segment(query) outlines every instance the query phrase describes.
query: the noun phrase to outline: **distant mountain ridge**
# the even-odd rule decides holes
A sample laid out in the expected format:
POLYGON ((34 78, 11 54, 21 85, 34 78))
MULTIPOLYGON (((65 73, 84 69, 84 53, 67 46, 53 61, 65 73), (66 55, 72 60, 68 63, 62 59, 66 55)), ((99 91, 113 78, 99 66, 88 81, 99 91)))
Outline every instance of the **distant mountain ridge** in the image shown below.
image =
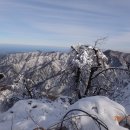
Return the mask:
POLYGON ((128 64, 130 64, 130 53, 126 53, 118 51, 108 50, 107 50, 103 53, 107 56, 108 60, 108 64, 113 67, 121 67, 122 66, 127 67, 128 64))
MULTIPOLYGON (((69 57, 69 53, 63 52, 58 52, 52 51, 54 52, 48 52, 36 51, 34 52, 22 52, 10 54, 0 54, 0 73, 2 73, 6 74, 6 78, 2 81, 1 82, 12 84, 14 80, 20 74, 24 75, 27 77, 32 79, 33 76, 38 82, 39 82, 43 80, 47 77, 47 74, 46 75, 42 75, 43 72, 44 73, 48 73, 48 70, 50 75, 51 75, 51 73, 55 74, 59 71, 64 69, 65 67, 65 65, 69 57), (44 77, 39 76, 41 77, 37 79, 38 75, 41 75, 44 77), (49 70, 51 67, 51 71, 50 72, 49 70)), ((130 63, 130 53, 126 53, 117 51, 109 50, 107 50, 103 53, 107 56, 108 60, 108 65, 112 66, 113 67, 122 67, 122 66, 126 68, 128 63, 130 63)))
POLYGON ((68 54, 67 53, 57 52, 48 52, 36 51, 34 52, 16 53, 12 54, 2 55, 0 57, 0 72, 5 74, 6 77, 5 78, 3 81, 4 82, 10 84, 20 75, 28 75, 30 78, 34 76, 34 78, 38 80, 38 74, 37 76, 31 73, 35 71, 35 74, 38 73, 44 77, 41 77, 40 75, 39 80, 44 80, 45 76, 47 76, 47 73, 53 73, 53 74, 58 71, 62 69, 63 68, 68 56, 68 54), (49 68, 52 68, 50 72, 47 72, 49 68), (46 73, 46 75, 42 75, 42 73, 46 73))

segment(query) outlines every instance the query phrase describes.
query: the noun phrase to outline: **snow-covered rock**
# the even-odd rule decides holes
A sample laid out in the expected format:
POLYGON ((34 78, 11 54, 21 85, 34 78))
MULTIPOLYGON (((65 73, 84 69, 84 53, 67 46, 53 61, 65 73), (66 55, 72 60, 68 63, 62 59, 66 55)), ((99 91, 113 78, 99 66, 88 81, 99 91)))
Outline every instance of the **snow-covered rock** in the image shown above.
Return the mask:
MULTIPOLYGON (((73 130, 74 127, 71 126, 74 121, 79 129, 80 130, 99 130, 99 127, 94 120, 93 120, 84 113, 80 111, 76 111, 81 110, 86 112, 88 113, 105 123, 109 130, 126 130, 128 129, 121 127, 123 126, 119 126, 118 122, 113 118, 116 116, 124 116, 125 113, 126 115, 125 109, 124 107, 117 103, 103 96, 95 96, 93 97, 88 97, 81 99, 72 105, 69 105, 67 98, 60 98, 55 101, 50 101, 46 99, 40 100, 32 100, 34 99, 24 100, 18 101, 15 105, 6 112, 0 114, 0 130, 8 130, 12 128, 14 130, 32 130, 37 127, 39 126, 48 129, 56 123, 62 121, 64 115, 71 110, 77 109, 78 110, 74 111, 73 112, 69 114, 72 118, 74 115, 78 117, 65 121, 66 129, 68 126, 69 130, 73 130), (79 115, 84 115, 84 116, 77 116, 79 115)), ((105 130, 102 126, 100 130, 105 130)))
MULTIPOLYGON (((117 120, 114 119, 114 117, 119 116, 125 116, 126 112, 124 107, 117 103, 113 101, 106 97, 102 96, 92 96, 94 97, 89 97, 81 99, 71 106, 70 106, 69 110, 75 109, 80 110, 82 110, 95 117, 102 121, 108 128, 108 130, 124 130, 126 129, 122 127, 118 124, 117 120)), ((82 130, 99 130, 98 126, 92 118, 88 116, 81 116, 80 119, 78 118, 79 129, 82 130)), ((77 113, 73 115, 86 115, 86 114, 80 111, 75 112, 77 113)), ((104 130, 103 126, 102 128, 101 126, 102 130, 104 130)))

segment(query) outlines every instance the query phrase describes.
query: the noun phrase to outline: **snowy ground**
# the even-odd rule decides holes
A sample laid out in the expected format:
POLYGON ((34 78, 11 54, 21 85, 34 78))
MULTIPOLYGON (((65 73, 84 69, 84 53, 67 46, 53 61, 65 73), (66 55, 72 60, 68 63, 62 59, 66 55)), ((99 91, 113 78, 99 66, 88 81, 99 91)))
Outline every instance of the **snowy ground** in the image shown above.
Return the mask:
MULTIPOLYGON (((72 105, 69 105, 67 98, 59 98, 58 100, 54 101, 50 101, 46 99, 42 100, 34 100, 32 99, 19 101, 10 109, 6 112, 0 114, 0 130, 32 130, 38 126, 42 127, 46 129, 50 128, 51 130, 51 126, 61 121, 66 113, 71 110, 76 109, 77 111, 74 111, 68 115, 72 114, 71 115, 71 116, 76 115, 84 115, 86 114, 78 110, 79 110, 79 109, 84 111, 87 112, 95 117, 96 117, 105 123, 109 130, 128 130, 118 125, 118 122, 113 118, 116 116, 122 116, 126 114, 125 109, 124 107, 117 103, 105 97, 101 96, 93 96, 95 97, 90 97, 84 98, 78 101, 72 105)), ((82 116, 72 119, 72 121, 76 123, 78 128, 81 130, 99 130, 99 128, 97 124, 90 117, 86 116, 82 116)), ((73 126, 71 125, 70 125, 69 121, 70 120, 66 121, 67 127, 71 128, 73 126)), ((103 128, 102 126, 102 130, 106 130, 103 128)))

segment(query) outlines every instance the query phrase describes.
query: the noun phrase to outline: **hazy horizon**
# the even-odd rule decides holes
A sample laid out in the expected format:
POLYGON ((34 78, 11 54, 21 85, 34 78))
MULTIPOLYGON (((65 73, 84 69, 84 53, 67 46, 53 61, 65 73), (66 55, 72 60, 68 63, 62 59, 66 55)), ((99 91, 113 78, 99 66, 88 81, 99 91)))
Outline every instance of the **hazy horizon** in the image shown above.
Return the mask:
POLYGON ((66 52, 70 49, 66 47, 67 48, 63 47, 59 47, 49 46, 40 45, 42 46, 38 45, 40 46, 34 45, 24 45, 10 44, 0 44, 0 54, 14 53, 25 52, 32 52, 37 51, 50 52, 57 51, 62 52, 66 52))
MULTIPOLYGON (((61 52, 69 52, 71 48, 71 46, 69 47, 57 47, 53 46, 37 45, 23 45, 19 44, 21 45, 17 44, 0 44, 0 54, 16 53, 29 52, 41 51, 44 52, 51 52, 55 51, 58 52, 56 51, 61 52)), ((103 48, 103 49, 99 47, 99 49, 102 49, 103 51, 108 50, 118 51, 122 52, 129 53, 129 51, 118 50, 109 48, 103 48)), ((90 45, 88 44, 83 44, 86 45, 90 45)))

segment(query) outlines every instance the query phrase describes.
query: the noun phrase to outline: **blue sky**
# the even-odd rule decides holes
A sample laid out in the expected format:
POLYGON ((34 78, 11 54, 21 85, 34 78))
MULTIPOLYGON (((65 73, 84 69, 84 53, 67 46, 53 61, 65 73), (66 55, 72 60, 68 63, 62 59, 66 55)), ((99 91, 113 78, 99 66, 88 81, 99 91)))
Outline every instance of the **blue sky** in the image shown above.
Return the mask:
POLYGON ((108 37, 105 42, 106 43, 100 47, 103 48, 111 48, 117 50, 130 51, 130 0, 0 0, 0 44, 21 44, 40 45, 68 47, 72 45, 80 43, 81 44, 93 44, 96 39, 103 37, 108 37))

